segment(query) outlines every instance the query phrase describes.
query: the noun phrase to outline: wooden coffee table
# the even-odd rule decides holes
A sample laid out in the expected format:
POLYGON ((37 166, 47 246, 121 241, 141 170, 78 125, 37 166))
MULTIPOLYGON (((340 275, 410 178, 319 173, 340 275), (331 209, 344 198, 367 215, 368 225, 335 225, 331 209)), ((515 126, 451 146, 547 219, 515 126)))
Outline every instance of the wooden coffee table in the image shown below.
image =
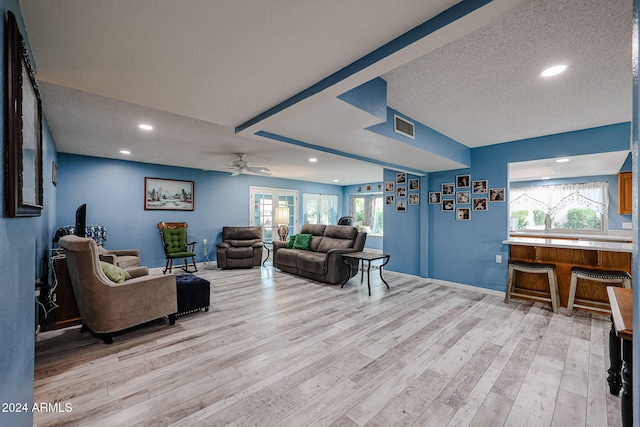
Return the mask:
POLYGON ((379 269, 380 278, 385 284, 389 290, 390 289, 388 283, 383 279, 382 272, 383 268, 389 261, 390 255, 381 253, 371 252, 355 252, 351 253, 342 254, 343 260, 350 268, 350 273, 348 278, 342 283, 342 288, 349 281, 352 276, 354 266, 346 261, 353 259, 357 260, 355 268, 357 269, 361 264, 361 283, 362 283, 365 270, 365 262, 367 262, 366 270, 367 274, 367 281, 369 296, 371 295, 370 282, 370 269, 379 269), (384 260, 383 264, 371 266, 371 261, 384 260))

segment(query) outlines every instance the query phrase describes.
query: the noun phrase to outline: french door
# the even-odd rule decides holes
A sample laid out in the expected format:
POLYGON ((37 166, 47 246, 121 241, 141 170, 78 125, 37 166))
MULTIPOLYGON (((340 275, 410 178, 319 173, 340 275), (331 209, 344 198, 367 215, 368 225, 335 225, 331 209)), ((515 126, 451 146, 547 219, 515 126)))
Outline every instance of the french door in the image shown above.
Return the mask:
POLYGON ((250 224, 253 226, 261 226, 263 229, 263 241, 268 242, 278 239, 277 228, 280 224, 275 222, 276 207, 287 207, 289 212, 289 235, 295 234, 294 231, 298 225, 297 216, 298 194, 298 190, 290 190, 250 186, 250 224))

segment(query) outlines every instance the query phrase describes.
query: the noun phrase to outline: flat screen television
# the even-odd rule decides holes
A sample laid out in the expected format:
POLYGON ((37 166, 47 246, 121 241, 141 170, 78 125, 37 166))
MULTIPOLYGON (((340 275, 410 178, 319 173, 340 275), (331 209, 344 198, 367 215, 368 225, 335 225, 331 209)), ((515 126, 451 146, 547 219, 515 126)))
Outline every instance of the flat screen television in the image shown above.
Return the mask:
POLYGON ((81 237, 86 237, 86 203, 77 208, 76 212, 75 223, 75 235, 81 237))

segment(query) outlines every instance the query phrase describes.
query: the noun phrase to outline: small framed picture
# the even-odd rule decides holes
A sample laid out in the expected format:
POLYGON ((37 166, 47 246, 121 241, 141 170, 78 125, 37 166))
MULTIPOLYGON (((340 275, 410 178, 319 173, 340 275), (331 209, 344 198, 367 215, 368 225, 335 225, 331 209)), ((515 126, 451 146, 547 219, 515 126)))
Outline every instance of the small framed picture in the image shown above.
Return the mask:
POLYGON ((456 203, 459 204, 469 204, 470 202, 470 192, 468 191, 460 191, 456 192, 456 203))
POLYGON ((406 197, 407 191, 407 190, 406 186, 398 186, 396 189, 396 196, 397 198, 406 197))
POLYGON ((470 208, 457 208, 456 211, 456 219, 460 221, 469 221, 470 219, 470 208))
POLYGON ((409 190, 412 191, 418 190, 420 189, 419 180, 420 179, 410 179, 409 182, 409 190))
POLYGON ((405 184, 407 181, 407 174, 405 173, 398 173, 396 176, 396 183, 399 184, 405 184))
POLYGON ((456 187, 459 188, 469 188, 471 183, 469 174, 464 174, 466 175, 460 175, 456 176, 456 187))
POLYGON ((487 209, 487 204, 488 202, 486 197, 482 197, 478 198, 474 198, 472 202, 472 210, 475 211, 486 211, 487 209))
POLYGON ((443 183, 442 186, 442 195, 453 195, 455 194, 454 189, 454 183, 443 183))
POLYGON ((393 195, 387 195, 385 198, 385 204, 388 205, 394 205, 395 203, 395 196, 393 195))
POLYGON ((360 192, 362 191, 362 187, 361 186, 357 186, 356 188, 356 192, 360 192))
POLYGON ((493 188, 489 189, 489 201, 492 202, 504 202, 505 200, 505 189, 503 188, 493 188))
POLYGON ((406 212, 407 208, 407 202, 405 201, 397 201, 396 206, 396 210, 399 212, 406 212))
POLYGON ((448 211, 453 212, 454 210, 454 200, 452 199, 446 199, 442 200, 442 211, 448 211))
POLYGON ((371 184, 367 184, 365 187, 366 192, 367 191, 371 191, 372 189, 372 188, 371 184))
POLYGON ((382 184, 377 184, 377 191, 382 191, 382 184))
POLYGON ((429 204, 437 204, 441 203, 441 193, 439 192, 429 192, 429 204))
MULTIPOLYGON (((416 194, 409 194, 408 201, 409 201, 409 205, 419 205, 420 203, 420 196, 417 192, 416 194)), ((439 197, 438 199, 438 204, 439 202, 439 197)))
POLYGON ((389 181, 385 182, 385 191, 388 192, 394 192, 395 190, 394 182, 392 181, 389 181))
POLYGON ((473 194, 486 194, 488 190, 488 184, 487 180, 474 180, 472 183, 472 190, 473 194))

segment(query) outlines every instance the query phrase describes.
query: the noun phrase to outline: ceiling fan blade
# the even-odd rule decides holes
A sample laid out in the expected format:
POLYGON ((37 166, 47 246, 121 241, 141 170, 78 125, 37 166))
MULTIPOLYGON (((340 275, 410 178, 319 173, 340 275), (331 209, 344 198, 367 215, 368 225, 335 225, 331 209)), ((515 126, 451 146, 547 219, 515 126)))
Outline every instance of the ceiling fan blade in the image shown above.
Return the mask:
POLYGON ((236 169, 231 175, 233 178, 233 176, 237 176, 241 174, 241 170, 240 169, 236 169))
POLYGON ((258 173, 263 172, 267 173, 270 172, 270 169, 266 167, 247 167, 246 169, 251 172, 254 173, 258 173))

